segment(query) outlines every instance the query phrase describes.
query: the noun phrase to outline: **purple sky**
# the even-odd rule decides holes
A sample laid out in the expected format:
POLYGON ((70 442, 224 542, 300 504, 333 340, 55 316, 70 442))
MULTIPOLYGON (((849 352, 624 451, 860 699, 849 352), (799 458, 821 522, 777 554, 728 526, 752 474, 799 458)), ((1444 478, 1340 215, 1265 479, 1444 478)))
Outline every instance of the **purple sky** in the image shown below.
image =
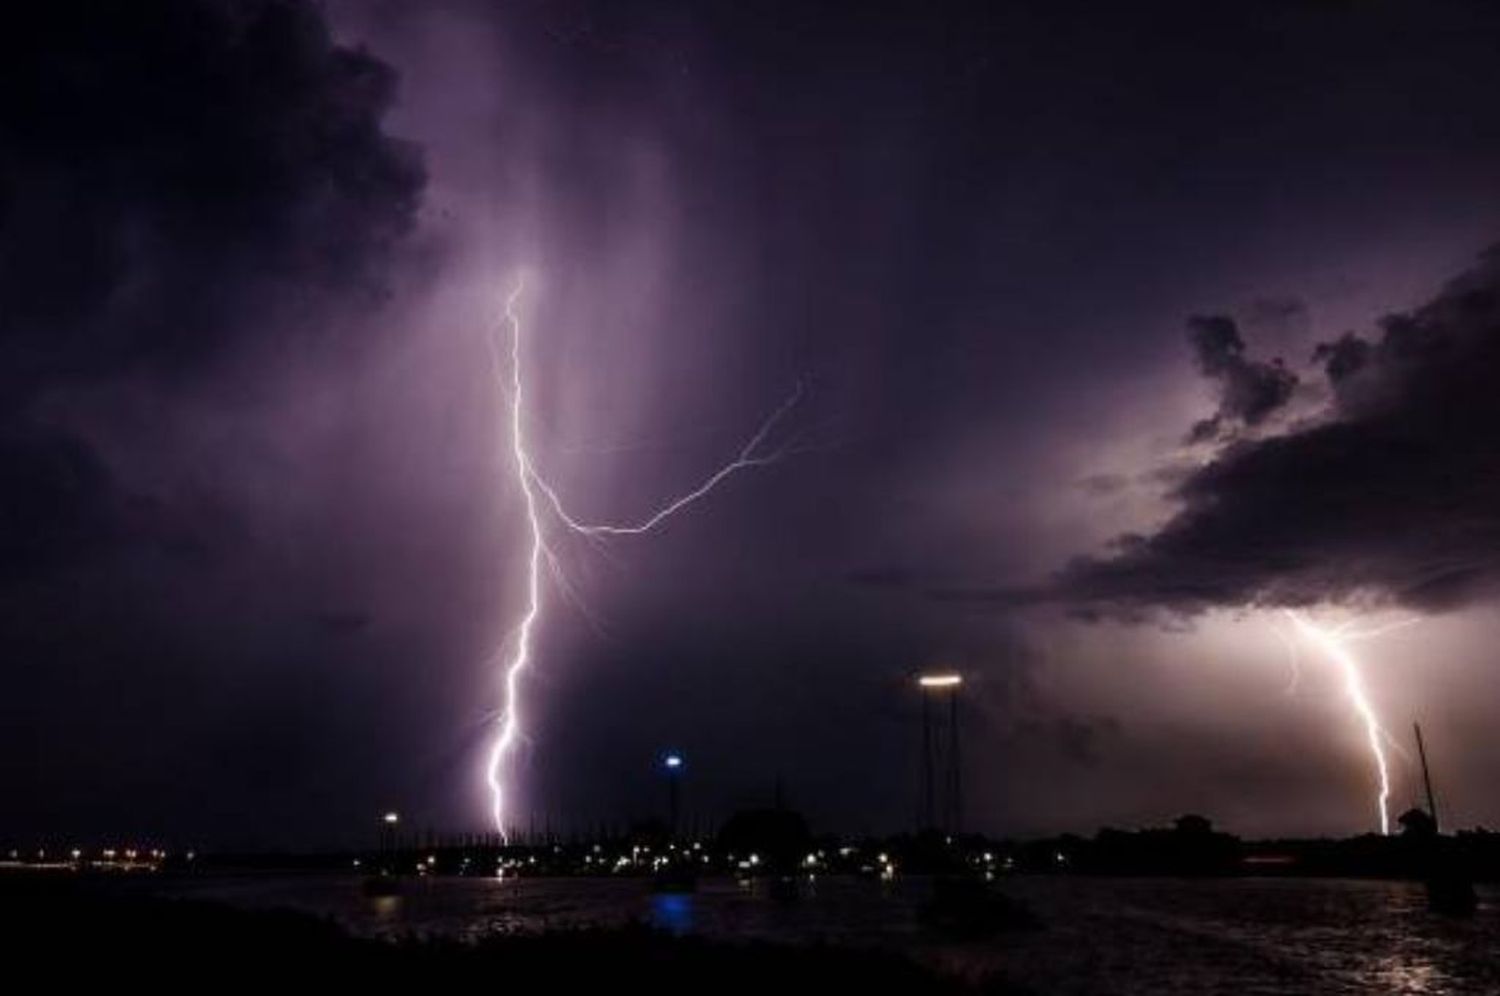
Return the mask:
MULTIPOLYGON (((1500 822, 1500 701, 1492 692, 1500 550, 1500 275, 1479 253, 1500 237, 1500 11, 1469 4, 1078 5, 810 5, 331 2, 325 6, 164 0, 158 7, 18 14, 0 47, 0 337, 4 694, 0 699, 0 835, 144 833, 241 845, 362 840, 373 814, 394 806, 429 826, 483 827, 482 763, 500 690, 492 659, 517 617, 527 547, 487 343, 513 275, 526 272, 530 415, 538 461, 580 516, 631 520, 723 462, 800 380, 808 391, 785 430, 798 453, 739 477, 654 536, 560 547, 580 607, 552 588, 526 689, 528 742, 513 765, 517 815, 579 825, 648 814, 661 803, 651 763, 669 745, 691 758, 686 809, 709 821, 784 790, 824 830, 902 830, 917 816, 918 714, 909 676, 933 662, 964 669, 968 820, 978 830, 1017 834, 1163 821, 1193 809, 1242 834, 1356 832, 1372 827, 1372 769, 1336 673, 1308 654, 1294 683, 1275 607, 1422 622, 1360 646, 1372 695, 1397 741, 1421 719, 1451 822, 1500 822)), ((1393 752, 1398 810, 1414 799, 1410 759, 1393 752)))

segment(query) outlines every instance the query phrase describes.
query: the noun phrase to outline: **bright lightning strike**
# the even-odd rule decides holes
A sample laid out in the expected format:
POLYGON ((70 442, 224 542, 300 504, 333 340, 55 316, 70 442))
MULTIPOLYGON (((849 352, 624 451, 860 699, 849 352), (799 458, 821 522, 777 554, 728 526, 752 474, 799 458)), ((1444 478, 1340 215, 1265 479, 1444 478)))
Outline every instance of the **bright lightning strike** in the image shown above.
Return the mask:
POLYGON ((493 338, 490 342, 497 369, 497 377, 509 396, 509 454, 523 498, 529 541, 525 607, 513 631, 513 638, 500 663, 504 686, 497 733, 489 751, 486 767, 486 781, 491 797, 490 817, 503 838, 506 832, 506 763, 521 734, 520 680, 535 658, 531 641, 543 610, 541 568, 545 561, 560 584, 566 587, 557 559, 547 542, 545 514, 549 509, 556 523, 575 534, 592 538, 639 535, 653 531, 671 517, 707 496, 729 477, 742 470, 775 462, 787 452, 783 449, 767 450, 766 442, 777 425, 802 397, 801 386, 762 423, 733 460, 719 468, 693 489, 663 504, 659 509, 634 524, 592 524, 580 522, 566 511, 557 492, 538 472, 526 437, 522 352, 523 331, 516 309, 525 288, 524 279, 518 277, 505 299, 502 327, 508 339, 508 363, 493 338))
POLYGON ((1345 690, 1364 726, 1369 749, 1377 771, 1379 787, 1377 807, 1381 834, 1389 834, 1389 797, 1391 789, 1390 772, 1384 747, 1387 736, 1367 693, 1360 664, 1348 647, 1349 640, 1369 637, 1409 623, 1374 630, 1354 631, 1347 627, 1325 627, 1317 625, 1295 610, 1286 610, 1286 615, 1299 634, 1319 650, 1340 669, 1344 680, 1345 690))
POLYGON ((519 278, 505 300, 504 319, 511 336, 510 388, 510 444, 523 497, 529 532, 526 607, 518 624, 509 657, 503 663, 504 687, 498 734, 491 747, 486 770, 486 779, 491 795, 491 817, 498 831, 505 834, 505 787, 503 781, 504 763, 519 734, 518 686, 520 677, 532 661, 531 634, 541 610, 540 564, 547 551, 529 468, 530 462, 523 429, 523 386, 520 362, 520 324, 514 309, 524 289, 524 281, 519 278))

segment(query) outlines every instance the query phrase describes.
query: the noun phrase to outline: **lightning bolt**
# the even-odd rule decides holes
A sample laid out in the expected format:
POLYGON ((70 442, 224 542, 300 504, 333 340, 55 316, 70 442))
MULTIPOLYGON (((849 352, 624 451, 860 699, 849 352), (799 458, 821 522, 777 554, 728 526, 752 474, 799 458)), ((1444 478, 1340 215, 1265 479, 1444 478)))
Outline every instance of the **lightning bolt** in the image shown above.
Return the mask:
POLYGON ((503 839, 506 835, 506 764, 521 735, 520 680, 534 662, 533 637, 543 612, 542 570, 545 563, 565 593, 569 586, 547 538, 548 512, 552 521, 572 533, 595 540, 618 536, 638 536, 655 530, 673 516, 700 501, 737 472, 774 463, 789 452, 786 448, 767 450, 767 442, 774 429, 803 397, 802 385, 765 420, 732 460, 717 469, 696 487, 672 499, 639 521, 623 524, 582 522, 567 512, 557 492, 538 471, 525 432, 525 404, 521 322, 516 309, 525 290, 524 278, 518 277, 505 298, 502 325, 509 350, 503 350, 495 335, 488 338, 498 382, 509 398, 509 455, 523 499, 528 541, 525 606, 513 630, 508 649, 499 655, 498 665, 504 681, 496 734, 487 755, 485 775, 490 797, 490 817, 503 839))
POLYGON ((776 462, 785 452, 780 450, 765 454, 760 453, 767 437, 787 413, 801 400, 803 389, 800 383, 791 396, 766 419, 733 460, 719 468, 697 487, 671 500, 636 524, 589 524, 578 521, 566 511, 555 490, 532 468, 530 472, 532 481, 546 498, 561 522, 572 531, 585 536, 607 536, 640 535, 651 531, 673 515, 704 498, 724 480, 739 471, 776 462))
POLYGON ((1377 773, 1379 786, 1377 808, 1381 833, 1389 834, 1389 798, 1391 789, 1390 770, 1385 751, 1386 734, 1366 690, 1361 665, 1349 648, 1349 641, 1377 635, 1410 623, 1405 622, 1375 629, 1356 631, 1347 626, 1325 627, 1312 622, 1303 613, 1289 609, 1284 612, 1297 632, 1339 668, 1344 681, 1345 690, 1364 727, 1369 750, 1377 773))

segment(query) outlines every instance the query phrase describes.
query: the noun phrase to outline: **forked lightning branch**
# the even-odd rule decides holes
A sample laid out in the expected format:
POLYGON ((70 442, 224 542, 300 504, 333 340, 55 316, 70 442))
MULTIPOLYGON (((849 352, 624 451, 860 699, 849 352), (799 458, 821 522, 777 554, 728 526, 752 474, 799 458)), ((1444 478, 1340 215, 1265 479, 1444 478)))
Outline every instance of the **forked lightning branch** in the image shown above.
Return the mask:
POLYGON ((765 419, 733 458, 717 468, 693 488, 670 499, 638 521, 618 523, 585 523, 568 512, 557 490, 540 473, 528 433, 525 382, 525 338, 518 308, 526 286, 519 277, 506 297, 500 330, 490 339, 498 381, 508 397, 507 456, 522 498, 527 548, 523 602, 506 644, 497 657, 503 687, 496 731, 488 753, 485 774, 490 797, 490 815, 496 829, 504 836, 508 822, 509 764, 524 729, 522 683, 527 670, 535 665, 535 636, 545 609, 544 564, 558 583, 564 583, 560 563, 548 541, 549 530, 557 529, 596 539, 647 534, 707 496, 740 471, 775 462, 786 452, 767 443, 777 426, 801 398, 801 387, 765 419))

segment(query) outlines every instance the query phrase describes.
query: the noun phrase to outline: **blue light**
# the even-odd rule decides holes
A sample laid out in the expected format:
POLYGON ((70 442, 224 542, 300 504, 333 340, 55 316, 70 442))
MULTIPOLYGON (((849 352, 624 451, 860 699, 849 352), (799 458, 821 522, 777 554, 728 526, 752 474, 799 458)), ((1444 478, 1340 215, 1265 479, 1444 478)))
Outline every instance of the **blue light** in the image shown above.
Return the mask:
POLYGON ((655 926, 675 936, 681 936, 690 932, 693 926, 694 914, 693 895, 678 893, 661 893, 653 896, 651 907, 651 919, 655 926))
POLYGON ((664 765, 667 769, 674 770, 681 769, 684 764, 683 758, 678 754, 672 753, 667 755, 664 760, 664 765))

